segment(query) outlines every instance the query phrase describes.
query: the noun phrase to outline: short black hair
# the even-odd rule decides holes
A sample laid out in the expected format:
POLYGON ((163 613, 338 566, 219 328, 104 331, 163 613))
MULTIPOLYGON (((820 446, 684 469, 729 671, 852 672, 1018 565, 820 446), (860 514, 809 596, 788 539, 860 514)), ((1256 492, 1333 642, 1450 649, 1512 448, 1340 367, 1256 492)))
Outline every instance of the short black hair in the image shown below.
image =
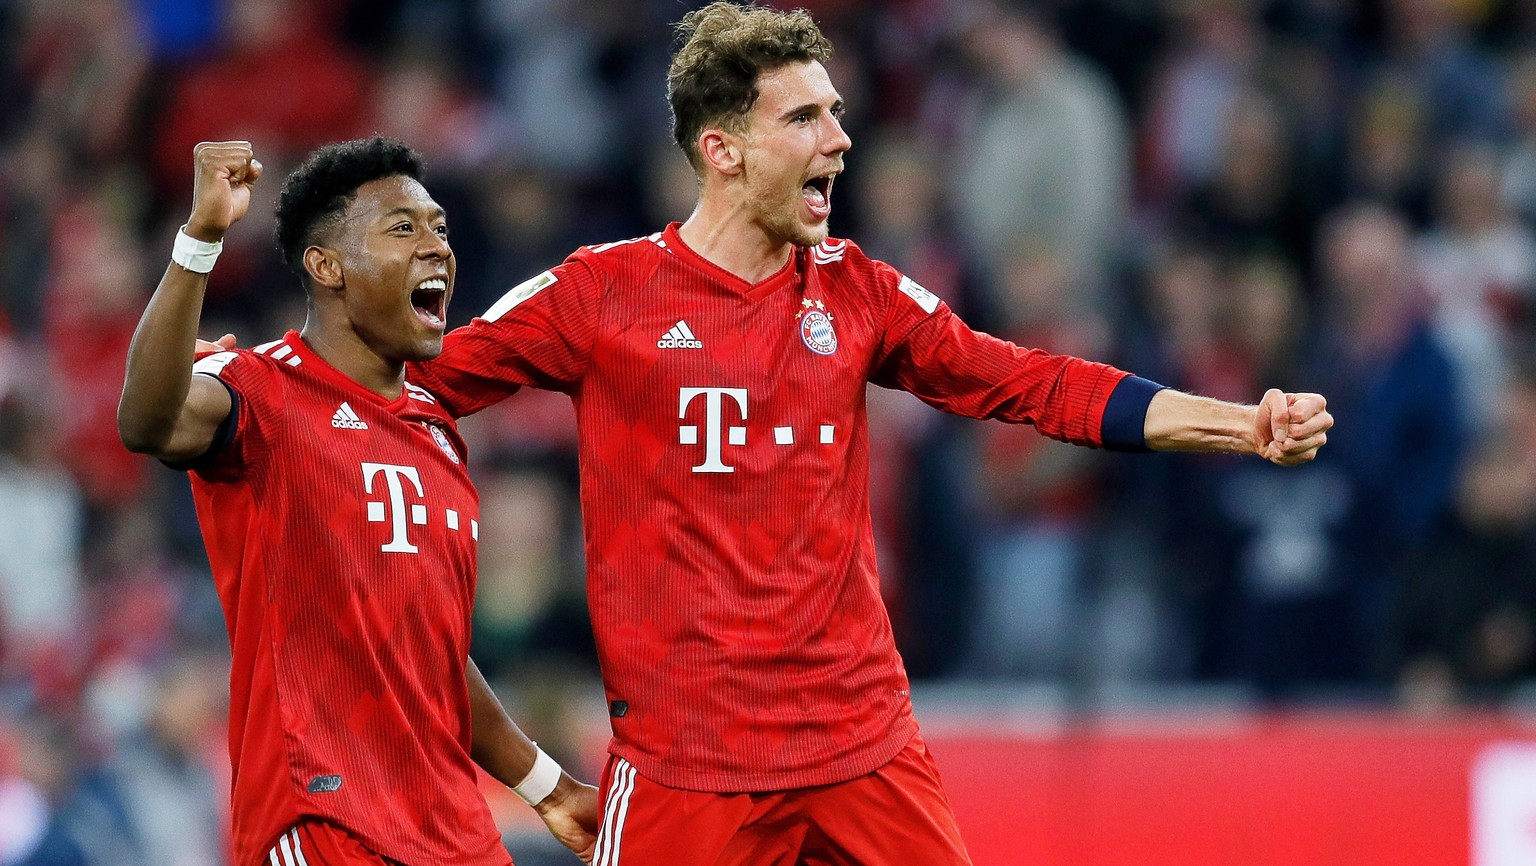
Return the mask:
POLYGON ((423 158, 401 141, 375 136, 369 139, 359 139, 330 144, 317 149, 285 179, 276 208, 275 239, 285 263, 299 274, 307 288, 309 281, 303 263, 303 252, 313 244, 318 233, 334 225, 344 213, 359 187, 373 180, 400 175, 420 180, 425 168, 423 158))

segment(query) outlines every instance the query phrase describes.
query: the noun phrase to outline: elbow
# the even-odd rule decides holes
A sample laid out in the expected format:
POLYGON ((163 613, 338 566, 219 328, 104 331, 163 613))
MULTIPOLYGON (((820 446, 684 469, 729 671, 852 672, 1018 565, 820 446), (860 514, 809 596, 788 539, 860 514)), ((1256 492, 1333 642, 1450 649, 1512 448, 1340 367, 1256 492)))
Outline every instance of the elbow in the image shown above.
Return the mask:
POLYGON ((120 406, 117 415, 117 424, 119 437, 124 446, 131 452, 158 456, 169 442, 170 432, 166 426, 138 416, 120 406))

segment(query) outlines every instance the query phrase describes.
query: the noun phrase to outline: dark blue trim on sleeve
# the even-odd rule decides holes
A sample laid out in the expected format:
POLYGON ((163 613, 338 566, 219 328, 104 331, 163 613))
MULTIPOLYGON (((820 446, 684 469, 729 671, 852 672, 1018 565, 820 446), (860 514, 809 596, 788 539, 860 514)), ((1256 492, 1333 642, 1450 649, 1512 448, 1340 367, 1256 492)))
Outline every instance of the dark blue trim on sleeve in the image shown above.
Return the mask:
POLYGON ((237 430, 240 407, 240 396, 237 390, 227 382, 217 377, 212 377, 229 392, 231 400, 230 410, 217 428, 209 447, 203 454, 186 461, 178 462, 162 461, 167 467, 179 471, 189 471, 197 468, 212 460, 233 442, 237 430))
POLYGON ((1106 403, 1101 423, 1101 441, 1105 450, 1128 452, 1147 451, 1144 432, 1146 411, 1153 396, 1166 387, 1150 380, 1132 375, 1119 382, 1106 403))

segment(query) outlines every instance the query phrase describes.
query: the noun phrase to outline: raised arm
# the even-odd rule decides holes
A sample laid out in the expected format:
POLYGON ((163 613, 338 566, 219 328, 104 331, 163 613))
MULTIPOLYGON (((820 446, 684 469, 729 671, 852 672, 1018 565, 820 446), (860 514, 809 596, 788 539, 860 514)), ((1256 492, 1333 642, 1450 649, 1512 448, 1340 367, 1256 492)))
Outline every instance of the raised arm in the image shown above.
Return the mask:
POLYGON ((192 375, 194 347, 208 275, 225 232, 248 210, 251 187, 262 173, 249 142, 202 142, 194 149, 195 177, 193 210, 185 227, 178 234, 176 250, 138 325, 129 352, 124 387, 117 414, 120 438, 129 449, 171 461, 192 459, 206 452, 232 405, 226 388, 210 377, 192 375))
POLYGON ((1334 419, 1326 410, 1326 401, 1320 394, 1288 394, 1271 388, 1257 406, 1238 405, 1166 389, 1155 394, 1147 408, 1144 426, 1147 447, 1158 451, 1217 452, 1259 455, 1278 465, 1292 466, 1311 461, 1325 442, 1334 419))
POLYGON ((469 659, 465 668, 472 715, 472 736, 471 757, 490 775, 513 789, 538 812, 555 838, 589 864, 594 853, 599 822, 597 790, 574 779, 538 748, 507 714, 474 662, 469 659))

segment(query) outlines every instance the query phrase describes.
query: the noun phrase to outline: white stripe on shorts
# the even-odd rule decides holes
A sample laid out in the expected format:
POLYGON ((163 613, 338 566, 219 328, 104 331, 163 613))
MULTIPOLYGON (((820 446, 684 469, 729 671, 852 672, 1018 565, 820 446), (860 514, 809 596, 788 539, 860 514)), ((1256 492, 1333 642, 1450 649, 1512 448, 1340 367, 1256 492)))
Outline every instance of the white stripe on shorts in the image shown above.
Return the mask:
POLYGON ((308 866, 307 862, 303 854, 299 836, 297 832, 297 826, 291 832, 293 843, 293 851, 297 866, 308 866))
POLYGON ((278 843, 269 852, 269 861, 272 866, 308 866, 302 850, 296 824, 281 836, 278 843))
POLYGON ((621 838, 627 812, 630 796, 634 789, 636 780, 636 770, 623 758, 616 758, 613 779, 593 860, 594 866, 619 866, 621 838))

